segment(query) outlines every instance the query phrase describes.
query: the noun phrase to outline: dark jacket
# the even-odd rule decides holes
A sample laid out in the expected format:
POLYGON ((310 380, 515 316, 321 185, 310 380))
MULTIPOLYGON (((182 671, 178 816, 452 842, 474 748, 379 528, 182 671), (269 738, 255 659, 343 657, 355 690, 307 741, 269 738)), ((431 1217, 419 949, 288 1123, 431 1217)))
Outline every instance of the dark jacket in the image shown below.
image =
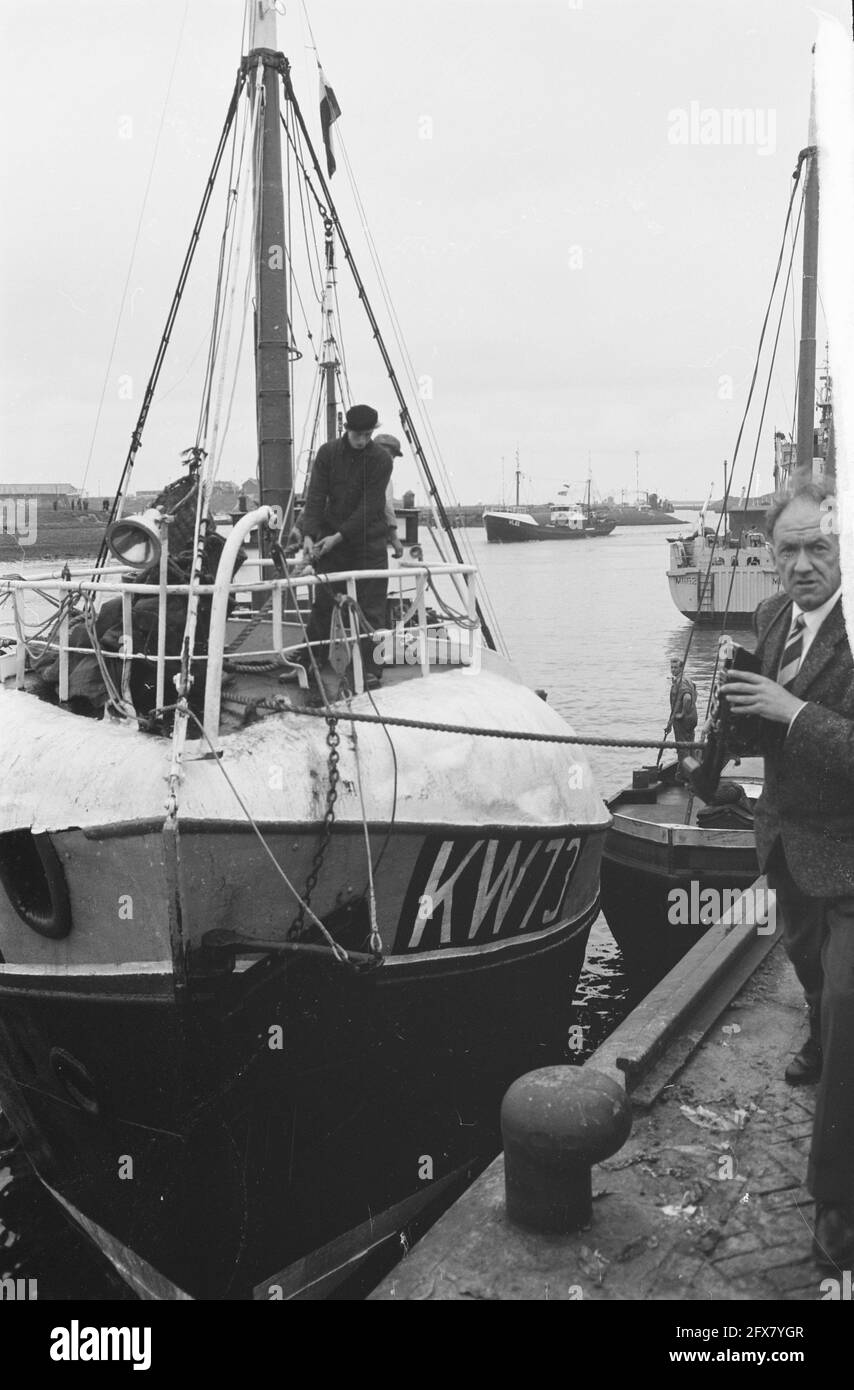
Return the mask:
MULTIPOLYGON (((766 745, 764 790, 755 810, 757 851, 763 870, 776 840, 781 838, 788 868, 798 887, 809 896, 832 897, 854 893, 854 666, 840 599, 821 625, 792 686, 792 693, 807 702, 788 731, 775 725, 766 745)), ((775 680, 792 618, 792 601, 781 593, 762 602, 754 617, 763 675, 775 680)))
POLYGON ((387 487, 392 471, 392 459, 382 447, 371 442, 362 451, 352 450, 346 435, 319 448, 313 465, 307 498, 300 522, 302 533, 314 540, 339 532, 347 546, 358 549, 375 542, 385 543, 387 533, 385 512, 387 487))

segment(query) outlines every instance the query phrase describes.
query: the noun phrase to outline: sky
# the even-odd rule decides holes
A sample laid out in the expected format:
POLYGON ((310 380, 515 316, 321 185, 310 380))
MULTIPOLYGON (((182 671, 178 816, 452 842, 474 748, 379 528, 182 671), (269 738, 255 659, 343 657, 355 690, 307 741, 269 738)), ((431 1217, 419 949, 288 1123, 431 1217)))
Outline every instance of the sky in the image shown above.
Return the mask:
MULTIPOLYGON (((721 492, 723 459, 731 460, 780 245, 797 153, 807 143, 812 47, 819 11, 802 0, 306 0, 287 0, 278 31, 312 137, 320 145, 316 65, 305 15, 343 114, 338 126, 450 482, 449 500, 493 502, 510 496, 517 449, 525 502, 548 501, 564 481, 580 489, 590 467, 598 493, 634 494, 635 485, 685 500, 721 492)), ((2 174, 7 204, 0 236, 2 291, 0 480, 65 481, 108 496, 119 476, 233 86, 241 49, 243 0, 1 0, 0 21, 4 51, 2 174)), ((178 455, 195 437, 225 193, 216 194, 138 457, 135 486, 155 488, 180 473, 178 455)), ((353 399, 376 405, 385 431, 400 434, 395 399, 342 269, 342 336, 353 399)), ((791 429, 800 287, 786 310, 752 491, 769 490, 774 429, 791 429)), ((240 379, 221 469, 222 477, 244 479, 256 469, 249 370, 240 379)), ((332 192, 384 330, 388 327, 340 147, 332 192)), ((312 345, 294 303, 295 344, 305 355, 296 373, 295 434, 304 455, 312 345)), ((758 430, 750 417, 733 488, 745 486, 758 430)), ((420 486, 409 451, 395 466, 396 491, 420 486)), ((850 0, 823 0, 822 9, 850 28, 850 0)), ((308 284, 304 302, 316 337, 318 311, 308 284)))

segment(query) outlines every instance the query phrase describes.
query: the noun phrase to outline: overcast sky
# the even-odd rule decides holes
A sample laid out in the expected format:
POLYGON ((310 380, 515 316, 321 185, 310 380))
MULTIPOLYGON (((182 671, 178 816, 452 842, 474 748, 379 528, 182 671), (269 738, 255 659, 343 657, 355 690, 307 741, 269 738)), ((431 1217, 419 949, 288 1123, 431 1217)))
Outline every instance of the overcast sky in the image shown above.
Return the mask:
MULTIPOLYGON (((562 480, 581 482, 590 462, 599 492, 634 489, 637 450, 641 487, 693 499, 720 485, 722 460, 731 456, 779 246, 797 153, 806 142, 815 9, 801 0, 307 0, 314 38, 343 112, 339 125, 413 360, 456 495, 463 501, 498 500, 504 457, 507 495, 517 445, 529 500, 548 500, 562 480), (750 126, 727 129, 727 111, 753 112, 750 126)), ((88 487, 108 494, 117 480, 224 116, 240 54, 242 0, 6 0, 0 0, 3 34, 3 351, 0 477, 81 483, 178 39, 178 60, 88 475, 88 487)), ((176 474, 177 454, 194 439, 222 201, 216 200, 140 453, 135 482, 153 488, 176 474)), ((396 408, 382 367, 342 287, 343 339, 354 397, 378 406, 385 429, 397 429, 396 408)), ((773 429, 792 426, 795 326, 787 310, 754 491, 769 488, 773 429)), ((288 0, 279 32, 312 135, 319 142, 316 71, 300 2, 288 0)), ((240 399, 222 472, 238 479, 255 472, 252 407, 240 399)), ((342 160, 331 186, 372 295, 375 287, 342 160)), ((849 0, 824 0, 822 8, 850 27, 849 0)), ((754 434, 748 429, 735 491, 746 481, 754 434)), ((407 458, 395 470, 398 489, 416 480, 407 458)), ((294 310, 297 345, 310 356, 301 316, 294 310)), ((307 411, 304 397, 294 408, 298 440, 307 411)))

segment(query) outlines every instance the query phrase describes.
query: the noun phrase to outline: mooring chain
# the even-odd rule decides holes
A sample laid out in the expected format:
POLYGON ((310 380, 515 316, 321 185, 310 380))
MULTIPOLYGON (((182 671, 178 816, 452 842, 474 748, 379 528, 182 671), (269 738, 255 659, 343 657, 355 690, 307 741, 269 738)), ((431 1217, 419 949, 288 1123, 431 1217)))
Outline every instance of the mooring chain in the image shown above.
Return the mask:
POLYGON ((335 819, 335 804, 338 797, 340 736, 337 729, 338 717, 330 714, 326 716, 328 725, 327 744, 329 748, 328 761, 328 780, 326 806, 318 844, 306 882, 299 909, 287 934, 289 940, 299 939, 305 932, 305 909, 310 906, 313 892, 316 887, 331 837, 332 829, 335 819))

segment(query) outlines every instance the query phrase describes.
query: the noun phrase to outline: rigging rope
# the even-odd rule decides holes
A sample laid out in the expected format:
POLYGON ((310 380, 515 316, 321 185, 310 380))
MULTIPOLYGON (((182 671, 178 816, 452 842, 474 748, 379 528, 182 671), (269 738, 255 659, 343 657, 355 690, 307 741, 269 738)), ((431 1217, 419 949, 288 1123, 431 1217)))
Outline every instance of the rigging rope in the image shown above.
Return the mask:
POLYGON ((81 484, 81 493, 84 489, 92 459, 106 392, 110 377, 123 313, 150 190, 174 79, 189 7, 189 0, 185 0, 185 4, 178 35, 173 61, 156 136, 152 157, 139 215, 110 350, 99 399, 81 484))
MULTIPOLYGON (((710 582, 713 562, 727 508, 738 454, 756 384, 763 345, 786 248, 786 236, 790 226, 792 212, 803 165, 805 152, 801 151, 793 178, 793 184, 787 208, 781 242, 769 297, 762 324, 747 398, 738 431, 729 474, 725 484, 721 510, 713 537, 708 561, 701 589, 698 589, 697 612, 700 612, 710 582)), ((682 659, 683 671, 686 665, 693 641, 696 624, 692 623, 687 637, 682 659)), ((707 705, 707 718, 711 705, 711 692, 707 705)), ((668 721, 667 730, 671 727, 672 721, 668 721)))
MULTIPOLYGON (((668 741, 652 737, 637 739, 558 734, 478 727, 380 714, 357 713, 349 709, 346 718, 358 722, 477 737, 496 738, 514 741, 599 747, 687 750, 696 748, 698 742, 668 741)), ((261 703, 272 712, 285 712, 312 718, 326 718, 328 709, 334 710, 333 705, 323 709, 295 706, 283 703, 281 696, 275 700, 261 703)))
POLYGON ((177 313, 199 241, 200 234, 237 108, 238 99, 245 81, 245 74, 239 70, 225 120, 186 253, 153 366, 144 394, 142 403, 123 468, 117 491, 113 500, 95 564, 95 571, 102 569, 108 550, 106 535, 110 524, 119 516, 137 453, 142 444, 142 434, 169 344, 177 313))

